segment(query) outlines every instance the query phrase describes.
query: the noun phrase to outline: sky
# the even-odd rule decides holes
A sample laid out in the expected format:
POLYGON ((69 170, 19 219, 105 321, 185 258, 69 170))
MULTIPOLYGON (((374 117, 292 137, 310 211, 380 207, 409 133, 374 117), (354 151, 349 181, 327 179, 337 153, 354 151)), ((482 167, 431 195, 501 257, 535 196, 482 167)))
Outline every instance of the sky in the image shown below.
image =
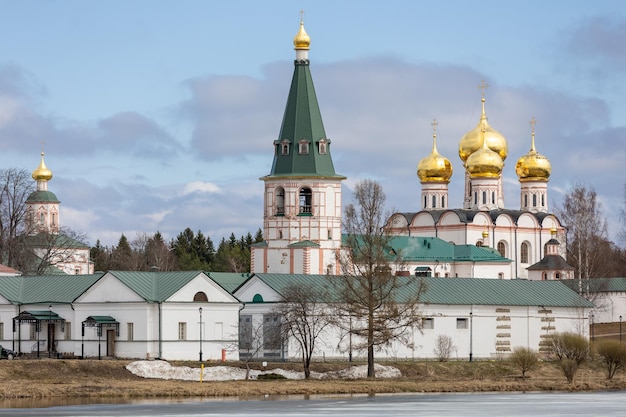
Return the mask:
POLYGON ((550 209, 557 207, 572 184, 583 183, 597 191, 611 239, 617 240, 626 179, 626 5, 622 0, 586 1, 406 1, 252 0, 248 1, 100 0, 0 0, 0 168, 36 169, 43 149, 46 164, 55 174, 48 186, 61 201, 60 224, 86 234, 89 244, 115 245, 123 233, 130 239, 159 231, 169 240, 188 227, 211 237, 215 244, 232 233, 238 237, 262 228, 264 183, 258 179, 269 173, 293 71, 293 37, 298 32, 301 9, 306 29, 311 38, 310 66, 337 174, 348 176, 343 187, 343 206, 350 202, 354 184, 368 178, 383 185, 389 211, 419 211, 421 187, 416 174, 417 163, 432 151, 433 119, 437 120, 437 147, 454 165, 449 194, 450 208, 462 207, 463 167, 458 155, 459 139, 478 124, 481 108, 481 79, 487 81, 486 112, 490 125, 507 137, 509 152, 503 172, 506 208, 519 209, 519 183, 514 171, 516 160, 530 150, 532 117, 536 118, 536 149, 553 164, 548 191, 550 209))

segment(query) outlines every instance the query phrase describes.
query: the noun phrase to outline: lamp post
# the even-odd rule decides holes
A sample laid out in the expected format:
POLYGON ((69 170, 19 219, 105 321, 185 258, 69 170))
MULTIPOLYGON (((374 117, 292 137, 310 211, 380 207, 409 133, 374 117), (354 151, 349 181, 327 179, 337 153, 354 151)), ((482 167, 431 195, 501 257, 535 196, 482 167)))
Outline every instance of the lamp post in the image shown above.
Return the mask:
POLYGON ((469 313, 470 319, 470 337, 469 356, 469 362, 472 362, 473 360, 473 316, 473 312, 471 312, 469 313))
POLYGON ((622 340, 622 315, 620 315, 619 318, 619 337, 620 343, 622 340))
POLYGON ((199 361, 201 362, 203 361, 202 346, 202 307, 199 308, 200 328, 200 335, 199 344, 200 348, 199 353, 199 361))
POLYGON ((594 339, 594 314, 591 314, 591 340, 593 343, 594 339))
POLYGON ((51 357, 54 332, 54 328, 55 327, 51 326, 52 320, 52 313, 51 309, 52 307, 53 306, 49 305, 49 313, 48 334, 48 354, 49 358, 51 357))

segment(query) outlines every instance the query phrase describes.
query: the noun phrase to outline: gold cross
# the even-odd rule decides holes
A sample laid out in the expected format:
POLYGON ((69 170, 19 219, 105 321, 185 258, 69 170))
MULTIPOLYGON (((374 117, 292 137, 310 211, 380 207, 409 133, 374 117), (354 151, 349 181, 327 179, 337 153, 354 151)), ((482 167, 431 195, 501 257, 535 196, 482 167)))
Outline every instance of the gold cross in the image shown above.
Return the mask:
POLYGON ((485 97, 485 92, 486 90, 489 86, 484 79, 482 81, 481 79, 481 83, 478 87, 481 91, 483 100, 485 97))
POLYGON ((301 9, 299 13, 300 15, 300 22, 303 23, 304 10, 301 9))
POLYGON ((533 115, 533 117, 532 117, 530 122, 531 128, 531 130, 534 135, 535 131, 536 120, 533 115))
POLYGON ((433 123, 432 121, 431 126, 433 126, 434 136, 436 136, 438 123, 436 119, 433 119, 433 123))

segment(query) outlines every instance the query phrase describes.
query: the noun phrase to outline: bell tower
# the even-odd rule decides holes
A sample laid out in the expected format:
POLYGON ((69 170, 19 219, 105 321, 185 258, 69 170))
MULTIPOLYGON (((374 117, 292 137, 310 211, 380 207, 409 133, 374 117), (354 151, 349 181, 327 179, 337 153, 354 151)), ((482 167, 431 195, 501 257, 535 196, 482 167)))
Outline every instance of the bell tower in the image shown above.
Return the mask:
POLYGON ((341 248, 342 182, 346 177, 335 173, 331 155, 331 140, 326 136, 310 70, 308 55, 311 42, 301 18, 299 30, 293 41, 296 53, 293 75, 279 136, 273 143, 274 156, 270 174, 260 178, 265 183, 264 202, 264 241, 252 247, 251 271, 258 273, 328 274, 336 274, 339 270, 334 254, 341 248))

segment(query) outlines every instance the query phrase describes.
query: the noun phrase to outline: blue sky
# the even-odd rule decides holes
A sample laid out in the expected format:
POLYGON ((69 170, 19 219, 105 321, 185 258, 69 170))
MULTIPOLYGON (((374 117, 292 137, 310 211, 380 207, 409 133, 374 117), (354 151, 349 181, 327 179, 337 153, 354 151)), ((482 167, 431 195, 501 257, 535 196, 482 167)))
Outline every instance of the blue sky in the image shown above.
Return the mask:
POLYGON ((130 240, 140 232, 153 233, 158 230, 170 239, 187 227, 207 233, 215 242, 233 232, 239 235, 262 228, 262 182, 258 179, 269 172, 273 154, 272 143, 279 131, 295 58, 292 40, 298 28, 300 8, 305 10, 304 22, 312 41, 309 57, 318 97, 337 172, 348 177, 344 189, 344 204, 349 201, 351 185, 364 178, 379 180, 386 192, 390 210, 419 211, 420 184, 416 176, 417 162, 431 151, 433 117, 438 120, 438 150, 450 159, 455 170, 450 187, 450 206, 460 207, 464 172, 457 153, 459 139, 479 122, 481 79, 488 81, 486 109, 490 124, 508 139, 509 152, 504 171, 506 207, 519 208, 519 184, 514 172, 515 161, 530 149, 530 118, 536 117, 536 148, 553 162, 548 199, 553 209, 573 182, 583 182, 597 190, 614 239, 624 198, 626 147, 626 7, 622 1, 480 1, 233 1, 229 2, 140 0, 128 1, 32 0, 0 2, 0 167, 36 168, 43 140, 47 165, 55 174, 48 187, 62 200, 60 223, 86 233, 91 243, 115 244, 123 232, 130 240))

